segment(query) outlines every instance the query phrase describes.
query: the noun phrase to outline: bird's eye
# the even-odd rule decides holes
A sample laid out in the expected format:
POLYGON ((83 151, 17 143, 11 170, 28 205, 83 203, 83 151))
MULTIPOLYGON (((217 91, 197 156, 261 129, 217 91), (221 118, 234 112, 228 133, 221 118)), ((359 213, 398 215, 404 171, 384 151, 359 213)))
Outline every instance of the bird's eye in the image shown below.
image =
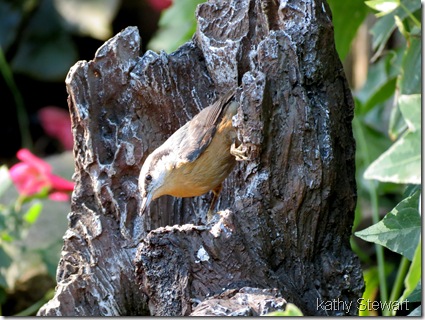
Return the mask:
POLYGON ((146 174, 145 180, 147 181, 151 181, 152 179, 152 177, 149 173, 147 176, 146 174))

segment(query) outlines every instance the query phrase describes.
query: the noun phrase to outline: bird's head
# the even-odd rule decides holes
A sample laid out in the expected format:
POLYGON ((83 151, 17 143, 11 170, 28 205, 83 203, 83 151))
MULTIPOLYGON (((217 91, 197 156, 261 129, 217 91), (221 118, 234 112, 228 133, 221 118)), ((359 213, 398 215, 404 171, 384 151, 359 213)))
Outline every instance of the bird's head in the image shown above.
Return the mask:
POLYGON ((142 202, 140 214, 143 214, 150 205, 151 201, 165 194, 164 191, 168 175, 169 176, 172 165, 170 161, 171 159, 169 152, 158 149, 148 156, 143 165, 139 175, 139 180, 138 184, 140 193, 142 197, 142 202))

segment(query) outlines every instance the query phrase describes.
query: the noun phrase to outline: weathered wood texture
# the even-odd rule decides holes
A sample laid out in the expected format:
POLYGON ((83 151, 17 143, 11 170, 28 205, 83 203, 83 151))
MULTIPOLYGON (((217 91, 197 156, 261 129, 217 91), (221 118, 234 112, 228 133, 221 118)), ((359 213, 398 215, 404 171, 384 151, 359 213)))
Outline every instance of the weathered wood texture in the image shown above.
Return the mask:
MULTIPOLYGON (((62 255, 57 274, 58 286, 54 298, 39 311, 40 315, 89 316, 112 315, 183 315, 208 313, 204 300, 212 296, 220 300, 220 292, 250 287, 249 294, 258 295, 258 288, 280 291, 272 306, 282 306, 282 298, 295 304, 307 315, 344 315, 344 310, 322 310, 317 303, 334 300, 353 303, 347 314, 356 314, 355 304, 364 289, 359 261, 351 251, 349 242, 356 198, 354 157, 355 145, 352 133, 353 102, 334 44, 330 9, 324 0, 263 1, 257 0, 212 1, 197 8, 198 29, 192 41, 171 54, 147 52, 140 56, 140 38, 136 28, 129 27, 107 42, 97 52, 93 61, 79 61, 70 71, 66 81, 75 140, 76 184, 62 255), (237 97, 242 105, 233 124, 238 128, 239 139, 249 148, 250 161, 239 163, 226 182, 218 207, 228 209, 213 227, 200 226, 205 217, 211 195, 189 199, 161 198, 153 202, 149 213, 142 217, 137 215, 140 203, 137 187, 137 179, 143 160, 173 132, 228 89, 239 85, 237 97)), ((226 314, 232 314, 232 308, 226 303, 226 314)))

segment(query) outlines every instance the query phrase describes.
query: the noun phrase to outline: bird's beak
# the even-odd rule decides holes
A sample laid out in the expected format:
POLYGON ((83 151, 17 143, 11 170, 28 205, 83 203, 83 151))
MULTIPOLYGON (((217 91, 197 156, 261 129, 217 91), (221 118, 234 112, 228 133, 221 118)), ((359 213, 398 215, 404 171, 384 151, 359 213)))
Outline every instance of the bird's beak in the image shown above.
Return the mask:
POLYGON ((142 202, 140 210, 139 215, 142 216, 148 208, 152 199, 153 194, 152 190, 151 192, 149 192, 142 198, 142 202))

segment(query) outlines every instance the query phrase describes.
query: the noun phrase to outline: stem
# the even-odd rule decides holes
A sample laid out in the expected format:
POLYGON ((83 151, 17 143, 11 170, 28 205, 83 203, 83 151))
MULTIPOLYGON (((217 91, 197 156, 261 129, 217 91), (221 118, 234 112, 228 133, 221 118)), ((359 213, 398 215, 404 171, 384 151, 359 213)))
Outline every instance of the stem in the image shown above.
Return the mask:
POLYGON ((12 93, 16 105, 17 115, 21 136, 21 145, 25 148, 32 149, 32 141, 31 136, 29 130, 29 122, 28 115, 25 108, 22 96, 14 81, 12 72, 7 62, 2 49, 0 46, 0 72, 3 76, 7 85, 12 93))
POLYGON ((400 2, 400 7, 405 11, 415 24, 417 27, 421 28, 421 24, 416 18, 411 11, 406 8, 402 2, 400 2))
MULTIPOLYGON (((404 280, 409 268, 410 262, 407 258, 403 256, 397 273, 396 279, 391 292, 390 299, 389 301, 397 301, 400 297, 401 292, 404 284, 404 280)), ((396 310, 392 310, 392 314, 389 315, 395 316, 396 312, 396 310)))
MULTIPOLYGON (((382 302, 388 301, 388 291, 385 272, 385 264, 384 249, 380 244, 375 244, 375 248, 377 257, 378 271, 379 282, 380 292, 380 298, 382 302)), ((372 206, 372 218, 374 224, 378 223, 380 219, 379 214, 379 204, 376 187, 376 183, 373 181, 371 181, 371 187, 369 193, 371 198, 372 206)), ((383 316, 390 316, 390 312, 387 310, 382 310, 383 316)))
MULTIPOLYGON (((386 280, 385 269, 385 263, 384 250, 381 245, 375 244, 375 248, 377 257, 377 263, 379 283, 380 297, 381 301, 388 301, 388 292, 386 280)), ((365 158, 365 162, 368 164, 372 163, 369 155, 368 144, 363 131, 361 124, 356 115, 353 120, 353 124, 358 134, 358 146, 365 158)), ((374 181, 370 181, 368 190, 372 207, 372 218, 374 224, 378 223, 380 219, 379 214, 379 204, 377 190, 377 183, 374 181)), ((383 315, 389 316, 385 313, 385 310, 383 310, 383 315)))

